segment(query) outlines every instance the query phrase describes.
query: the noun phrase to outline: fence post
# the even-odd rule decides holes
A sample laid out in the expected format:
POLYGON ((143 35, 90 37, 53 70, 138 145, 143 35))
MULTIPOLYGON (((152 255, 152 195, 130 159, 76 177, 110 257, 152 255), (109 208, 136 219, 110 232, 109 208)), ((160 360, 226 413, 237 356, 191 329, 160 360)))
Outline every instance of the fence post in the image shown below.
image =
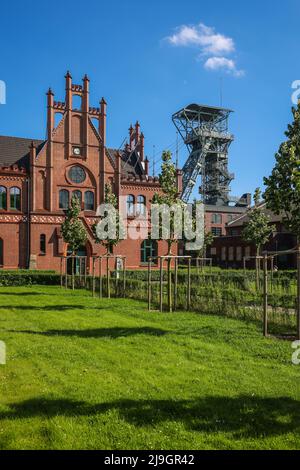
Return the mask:
POLYGON ((93 258, 92 261, 92 277, 93 275, 92 280, 92 294, 94 298, 95 296, 95 258, 93 258))
POLYGON ((172 259, 173 258, 169 257, 167 263, 167 270, 168 280, 167 284, 168 294, 168 311, 171 312, 172 312, 172 276, 171 267, 172 259))
POLYGON ((300 340, 300 245, 298 245, 297 252, 297 339, 300 340))
POLYGON ((188 278, 187 295, 187 310, 190 310, 191 302, 191 258, 189 258, 188 261, 188 278))
POLYGON ((60 284, 62 288, 63 286, 63 259, 61 256, 60 263, 60 284))
POLYGON ((160 259, 160 312, 164 311, 163 310, 163 259, 162 257, 158 258, 160 259))
POLYGON ((177 303, 178 285, 178 257, 175 258, 175 262, 174 285, 174 311, 176 311, 177 307, 177 303))
POLYGON ((151 309, 151 258, 149 258, 148 261, 148 311, 152 310, 151 309))
POLYGON ((65 257, 65 289, 69 288, 68 287, 68 271, 67 273, 68 269, 68 259, 69 258, 65 257))
POLYGON ((263 290, 263 333, 265 337, 268 335, 268 275, 267 264, 268 260, 266 254, 264 254, 263 261, 263 271, 264 275, 263 290))
POLYGON ((124 256, 123 261, 123 296, 125 299, 126 295, 126 259, 124 256))

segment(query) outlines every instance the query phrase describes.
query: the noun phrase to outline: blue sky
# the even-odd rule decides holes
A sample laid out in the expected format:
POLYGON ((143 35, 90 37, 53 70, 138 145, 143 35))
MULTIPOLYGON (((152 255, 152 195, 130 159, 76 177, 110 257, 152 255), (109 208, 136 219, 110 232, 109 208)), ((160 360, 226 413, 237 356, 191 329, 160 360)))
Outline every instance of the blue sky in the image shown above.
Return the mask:
MULTIPOLYGON (((229 124, 236 137, 230 151, 230 169, 237 176, 232 185, 232 194, 236 195, 253 190, 262 183, 262 176, 270 174, 274 161, 274 154, 283 138, 287 124, 291 119, 291 83, 300 78, 299 53, 300 32, 299 28, 300 4, 296 0, 243 2, 239 1, 155 0, 150 1, 116 0, 112 2, 91 0, 84 2, 64 0, 18 1, 1 3, 1 22, 0 37, 1 43, 0 79, 7 83, 7 105, 0 105, 0 134, 39 138, 45 138, 46 102, 45 93, 50 85, 59 101, 64 99, 64 74, 69 68, 75 82, 79 83, 86 72, 91 80, 91 104, 96 105, 103 95, 108 103, 108 145, 119 147, 126 135, 130 123, 139 120, 145 135, 146 151, 151 161, 154 144, 157 152, 175 142, 176 132, 170 117, 175 111, 192 102, 220 106, 220 76, 223 83, 223 105, 234 110, 229 124)), ((181 145, 180 159, 182 166, 187 153, 181 145)))

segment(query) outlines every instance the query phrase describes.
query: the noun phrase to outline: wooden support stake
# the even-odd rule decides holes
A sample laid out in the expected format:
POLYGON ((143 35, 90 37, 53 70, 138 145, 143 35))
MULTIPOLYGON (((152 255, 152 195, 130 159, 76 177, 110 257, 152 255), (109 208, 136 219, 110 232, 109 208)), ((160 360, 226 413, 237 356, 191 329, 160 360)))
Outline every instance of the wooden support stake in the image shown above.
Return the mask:
POLYGON ((160 312, 164 311, 163 310, 163 259, 162 257, 158 258, 160 259, 160 312))
POLYGON ((175 258, 175 265, 174 282, 174 310, 175 312, 177 308, 177 304, 178 288, 178 258, 175 258))
POLYGON ((297 339, 300 340, 300 246, 299 244, 297 251, 297 339))
POLYGON ((168 294, 168 311, 171 312, 172 312, 172 280, 171 263, 172 259, 170 258, 168 258, 167 265, 168 280, 167 284, 168 294))
POLYGON ((263 260, 263 271, 264 275, 263 290, 263 333, 266 338, 268 334, 268 270, 267 265, 268 259, 267 261, 267 256, 265 253, 263 260))
POLYGON ((123 296, 125 299, 126 295, 126 258, 123 258, 123 296))
POLYGON ((189 257, 188 262, 188 278, 187 295, 187 310, 190 310, 191 302, 191 260, 189 257))
POLYGON ((95 296, 95 258, 93 258, 92 265, 92 294, 94 298, 95 296))
POLYGON ((148 311, 151 311, 151 258, 149 258, 148 263, 148 311))

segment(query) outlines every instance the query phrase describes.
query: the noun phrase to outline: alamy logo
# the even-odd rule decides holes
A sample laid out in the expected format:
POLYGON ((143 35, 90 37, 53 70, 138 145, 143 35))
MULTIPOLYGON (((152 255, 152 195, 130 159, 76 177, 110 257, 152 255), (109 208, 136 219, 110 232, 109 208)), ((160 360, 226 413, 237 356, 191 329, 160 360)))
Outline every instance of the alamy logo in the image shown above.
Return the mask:
POLYGON ((5 105, 6 103, 6 85, 4 81, 0 80, 0 105, 5 105))
POLYGON ((300 80, 296 80, 292 83, 291 88, 296 91, 294 91, 291 96, 292 103, 297 106, 298 102, 300 98, 300 80))
POLYGON ((292 344, 292 348, 296 350, 295 351, 292 355, 292 363, 295 365, 299 365, 300 363, 300 341, 298 340, 299 341, 294 341, 292 344))
POLYGON ((0 341, 0 365, 5 365, 6 363, 6 344, 2 341, 0 341))

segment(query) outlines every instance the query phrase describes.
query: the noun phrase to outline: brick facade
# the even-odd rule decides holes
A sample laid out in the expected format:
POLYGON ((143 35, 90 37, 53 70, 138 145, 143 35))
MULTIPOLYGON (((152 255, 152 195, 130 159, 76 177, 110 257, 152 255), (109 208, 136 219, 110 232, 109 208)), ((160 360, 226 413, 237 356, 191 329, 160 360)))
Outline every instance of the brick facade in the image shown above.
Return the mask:
MULTIPOLYGON (((106 103, 103 97, 98 108, 89 106, 89 79, 85 75, 82 86, 73 84, 71 74, 66 74, 66 96, 64 102, 55 101, 53 92, 49 90, 47 94, 47 141, 40 141, 0 136, 0 191, 6 191, 6 197, 0 194, 0 263, 3 268, 12 269, 29 267, 39 269, 60 269, 60 257, 66 253, 67 248, 61 236, 60 228, 65 216, 65 210, 62 206, 62 200, 67 194, 70 199, 74 191, 80 191, 82 199, 82 211, 80 216, 86 228, 88 239, 85 249, 88 260, 88 267, 91 268, 91 256, 104 254, 104 248, 94 243, 91 227, 97 220, 96 208, 104 199, 104 187, 107 182, 111 184, 120 201, 122 197, 133 196, 136 203, 139 196, 143 196, 148 209, 154 193, 160 191, 158 178, 148 175, 148 161, 144 156, 144 136, 140 131, 139 123, 129 129, 129 139, 124 149, 120 151, 108 148, 106 142, 106 103), (82 105, 79 109, 73 109, 73 96, 80 96, 82 105), (62 115, 59 124, 55 127, 55 114, 62 115), (45 241, 45 250, 41 251, 43 237, 45 241), (21 196, 14 196, 14 192, 19 192, 21 196)), ((128 268, 140 268, 143 264, 141 258, 141 240, 132 240, 128 239, 120 242, 114 249, 114 254, 126 256, 128 268)), ((166 254, 167 247, 165 242, 158 242, 158 254, 166 254)), ((177 183, 179 192, 181 185, 181 171, 177 172, 177 183)))

